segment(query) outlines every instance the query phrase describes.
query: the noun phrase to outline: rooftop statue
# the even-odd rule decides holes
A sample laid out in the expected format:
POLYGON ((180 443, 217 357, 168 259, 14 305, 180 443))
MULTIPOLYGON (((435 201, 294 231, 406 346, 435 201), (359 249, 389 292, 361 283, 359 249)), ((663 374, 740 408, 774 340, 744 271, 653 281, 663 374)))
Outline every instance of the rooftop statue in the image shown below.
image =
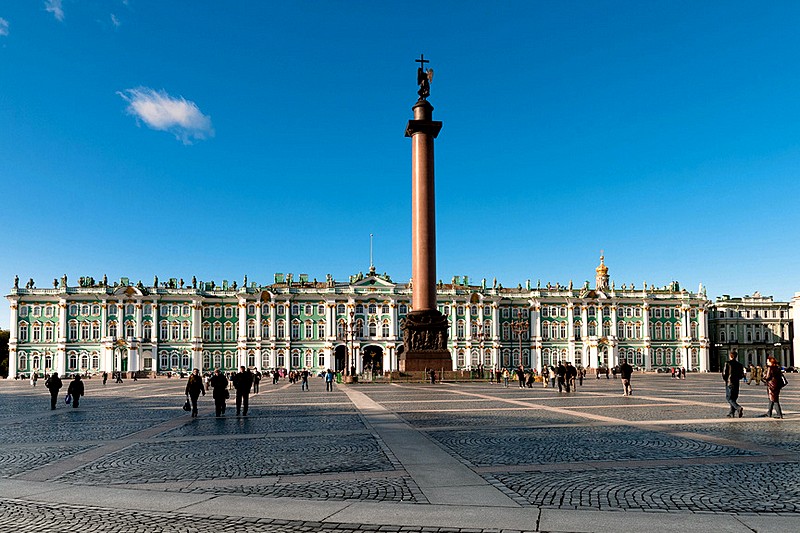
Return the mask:
POLYGON ((425 69, 425 63, 429 63, 429 60, 424 60, 424 54, 421 54, 421 58, 414 61, 420 63, 417 75, 417 82, 419 86, 418 94, 421 100, 425 100, 430 94, 430 83, 433 78, 433 69, 425 69))

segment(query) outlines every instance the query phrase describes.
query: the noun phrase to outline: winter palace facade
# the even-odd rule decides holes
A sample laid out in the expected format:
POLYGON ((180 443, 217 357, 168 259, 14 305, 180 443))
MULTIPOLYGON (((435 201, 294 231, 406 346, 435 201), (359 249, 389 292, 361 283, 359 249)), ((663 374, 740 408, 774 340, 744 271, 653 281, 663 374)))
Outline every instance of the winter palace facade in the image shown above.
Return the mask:
MULTIPOLYGON (((192 368, 233 370, 243 365, 255 368, 344 368, 349 353, 358 372, 381 372, 397 370, 398 351, 402 350, 402 325, 410 306, 412 283, 396 283, 372 269, 347 280, 308 281, 307 277, 277 274, 272 285, 214 283, 170 281, 146 286, 123 279, 112 284, 82 277, 78 286, 69 286, 66 277, 53 281, 53 288, 36 288, 32 280, 23 288, 16 283, 10 295, 11 320, 9 376, 33 372, 153 372, 186 371, 192 368)), ((563 360, 591 368, 616 365, 622 358, 645 370, 678 366, 697 371, 709 370, 711 343, 708 330, 710 302, 703 289, 693 294, 674 282, 661 288, 609 285, 608 269, 602 260, 596 271, 595 286, 532 285, 505 288, 494 283, 471 284, 465 276, 437 286, 439 309, 451 320, 448 344, 455 369, 525 365, 537 368, 563 360)))

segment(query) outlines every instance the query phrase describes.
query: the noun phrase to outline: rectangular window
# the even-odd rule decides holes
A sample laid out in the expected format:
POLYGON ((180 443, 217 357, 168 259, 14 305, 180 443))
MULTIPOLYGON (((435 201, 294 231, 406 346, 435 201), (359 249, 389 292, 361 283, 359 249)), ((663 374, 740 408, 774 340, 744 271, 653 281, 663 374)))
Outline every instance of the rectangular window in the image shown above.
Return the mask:
POLYGON ((214 308, 213 314, 215 318, 220 318, 222 315, 222 311, 221 307, 217 306, 214 308))
POLYGON ((228 305, 225 309, 225 317, 228 318, 232 318, 233 316, 233 307, 229 306, 228 305))

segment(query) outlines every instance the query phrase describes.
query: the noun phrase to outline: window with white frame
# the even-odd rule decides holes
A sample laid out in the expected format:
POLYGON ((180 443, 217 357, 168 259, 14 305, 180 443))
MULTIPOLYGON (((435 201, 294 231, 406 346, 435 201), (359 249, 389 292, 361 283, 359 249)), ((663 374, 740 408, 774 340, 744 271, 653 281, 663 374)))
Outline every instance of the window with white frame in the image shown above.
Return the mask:
POLYGON ((202 316, 205 318, 210 318, 211 316, 211 308, 207 307, 204 307, 202 312, 202 316))
POLYGON ((229 305, 225 307, 225 318, 233 318, 234 314, 234 307, 229 305))
POLYGON ((304 324, 304 338, 307 339, 313 339, 313 322, 311 321, 306 321, 304 324))
POLYGON ((282 339, 286 338, 285 326, 285 322, 282 320, 278 320, 277 325, 276 323, 277 330, 276 334, 277 338, 282 339))
POLYGON ((226 323, 224 327, 224 340, 227 341, 232 341, 233 339, 233 327, 231 323, 226 323))
POLYGON ((382 325, 382 335, 380 335, 384 338, 388 338, 390 335, 390 326, 388 321, 384 321, 382 325))
POLYGON ((78 325, 77 321, 69 321, 68 328, 68 340, 73 341, 77 340, 78 336, 78 325))
POLYGON ((128 338, 133 337, 135 336, 135 332, 134 323, 129 321, 125 323, 125 337, 128 338))
POLYGON ((185 340, 190 340, 191 336, 191 323, 188 321, 183 321, 182 324, 182 338, 185 340))
POLYGON ((143 338, 146 342, 151 340, 152 336, 152 323, 148 321, 149 322, 144 322, 143 327, 143 338))
POLYGON ((69 307, 69 314, 72 316, 76 316, 78 313, 78 305, 74 304, 71 304, 69 307))
POLYGON ((298 304, 293 304, 291 307, 291 314, 294 316, 296 316, 300 314, 300 308, 298 304))
POLYGON ((294 340, 298 340, 300 337, 300 323, 296 321, 291 324, 291 339, 294 340))
POLYGON ((407 314, 407 310, 408 308, 406 304, 402 303, 399 306, 398 312, 401 314, 407 314))
POLYGON ((345 305, 343 304, 338 304, 336 310, 337 314, 341 315, 345 314, 346 310, 345 309, 345 305))
POLYGON ((222 314, 222 308, 219 306, 215 306, 213 309, 213 316, 216 318, 221 318, 222 314))
POLYGON ((262 320, 261 325, 261 337, 264 338, 268 338, 269 336, 269 328, 270 324, 269 320, 262 320))
POLYGON ((375 322, 370 320, 369 325, 369 337, 373 338, 377 336, 377 326, 375 322))
POLYGON ((249 320, 247 323, 247 336, 250 340, 251 339, 255 338, 256 334, 256 322, 253 320, 249 320))
POLYGON ((204 342, 205 341, 207 341, 211 340, 211 325, 208 323, 204 323, 202 327, 202 333, 204 342))
POLYGON ((325 327, 326 323, 325 321, 321 321, 317 323, 317 338, 322 340, 325 336, 325 327))
POLYGON ((171 339, 174 340, 180 340, 180 323, 176 321, 171 323, 171 339))
POLYGON ((305 307, 304 311, 306 316, 311 316, 313 313, 313 306, 309 304, 307 304, 303 307, 305 307))
POLYGON ((222 324, 220 323, 215 323, 213 327, 213 340, 216 341, 220 341, 222 338, 222 324))

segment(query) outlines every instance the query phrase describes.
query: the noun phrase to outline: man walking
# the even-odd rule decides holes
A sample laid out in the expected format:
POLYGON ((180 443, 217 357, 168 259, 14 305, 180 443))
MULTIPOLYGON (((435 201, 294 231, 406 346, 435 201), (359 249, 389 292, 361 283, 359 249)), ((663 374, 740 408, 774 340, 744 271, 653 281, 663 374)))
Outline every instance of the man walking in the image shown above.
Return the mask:
POLYGON ((332 370, 333 369, 327 369, 326 374, 325 372, 326 391, 331 392, 333 391, 334 374, 332 370))
POLYGON ((305 367, 301 372, 300 374, 301 378, 301 390, 305 390, 308 391, 309 389, 308 379, 310 374, 309 370, 305 367))
POLYGON ((185 390, 186 395, 191 399, 191 408, 192 406, 191 417, 198 417, 198 399, 200 394, 205 395, 205 389, 202 376, 200 376, 199 369, 195 368, 190 376, 189 376, 185 390))
POLYGON ((563 361, 559 362, 559 366, 557 367, 556 372, 559 393, 560 391, 561 393, 566 386, 566 392, 569 392, 569 388, 566 384, 566 379, 567 371, 563 361))
POLYGON ((743 365, 738 361, 736 352, 732 350, 729 354, 729 359, 724 366, 723 375, 723 379, 726 384, 726 399, 731 407, 727 417, 732 418, 738 414, 738 417, 741 418, 743 414, 743 408, 737 402, 740 386, 740 382, 744 376, 745 371, 743 365))
POLYGON ((240 366, 240 372, 234 375, 232 379, 234 388, 236 389, 236 411, 237 416, 243 415, 246 416, 248 412, 249 402, 249 396, 253 383, 253 375, 251 371, 244 366, 240 366))
POLYGON ((224 374, 223 375, 217 367, 210 381, 210 385, 213 389, 212 397, 214 398, 215 404, 215 411, 216 417, 221 417, 225 411, 226 401, 229 397, 229 393, 227 389, 228 381, 224 374))
POLYGON ((61 379, 57 376, 59 374, 54 372, 51 377, 46 380, 45 384, 46 388, 50 391, 51 397, 51 410, 55 410, 58 398, 59 390, 63 385, 61 379))
POLYGON ((102 385, 105 386, 107 382, 108 378, 108 374, 107 371, 104 371, 102 375, 102 385))
POLYGON ((72 408, 78 408, 79 406, 80 397, 83 396, 85 391, 84 384, 81 379, 80 374, 75 374, 73 381, 70 384, 68 388, 68 393, 72 398, 72 408))
POLYGON ((628 396, 632 395, 632 390, 630 381, 632 376, 633 368, 626 360, 622 360, 619 369, 622 383, 623 383, 624 392, 624 396, 628 396))

